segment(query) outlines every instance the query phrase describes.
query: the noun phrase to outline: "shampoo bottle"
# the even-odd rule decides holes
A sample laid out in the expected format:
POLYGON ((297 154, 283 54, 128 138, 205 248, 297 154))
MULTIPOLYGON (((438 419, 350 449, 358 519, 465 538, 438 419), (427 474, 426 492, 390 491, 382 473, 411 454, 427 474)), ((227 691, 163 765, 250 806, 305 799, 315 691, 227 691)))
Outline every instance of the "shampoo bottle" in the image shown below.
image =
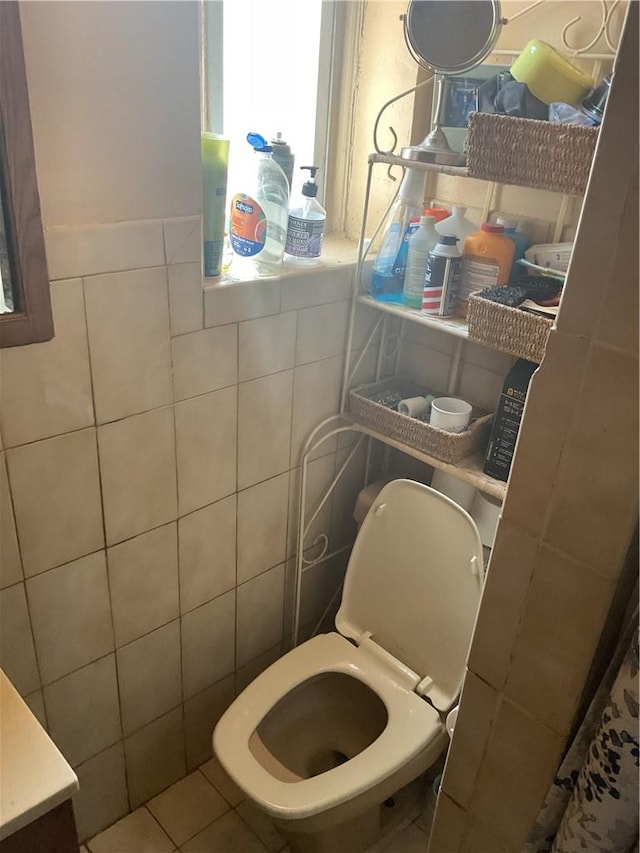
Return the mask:
POLYGON ((311 178, 302 185, 302 196, 296 207, 291 209, 289 213, 285 252, 291 259, 303 264, 312 264, 318 261, 321 253, 326 215, 326 211, 317 200, 318 185, 315 181, 315 175, 319 167, 307 167, 302 166, 300 170, 308 170, 311 178))
POLYGON ((286 176, 281 167, 273 160, 271 147, 261 135, 251 133, 246 137, 258 156, 253 177, 246 185, 246 192, 237 192, 231 200, 230 219, 230 239, 233 256, 230 271, 233 276, 243 278, 270 277, 278 275, 282 264, 286 238, 289 200, 289 187, 286 176))
POLYGON ((222 273, 225 230, 225 218, 229 140, 213 133, 203 132, 201 136, 201 152, 203 191, 203 273, 205 277, 216 277, 222 273))

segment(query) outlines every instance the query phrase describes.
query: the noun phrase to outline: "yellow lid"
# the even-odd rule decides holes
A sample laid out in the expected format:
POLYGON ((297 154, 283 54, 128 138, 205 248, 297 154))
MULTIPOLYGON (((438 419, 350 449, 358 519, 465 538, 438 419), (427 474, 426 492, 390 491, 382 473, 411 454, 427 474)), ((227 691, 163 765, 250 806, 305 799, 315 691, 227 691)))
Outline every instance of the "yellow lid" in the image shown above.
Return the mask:
POLYGON ((567 57, 561 54, 548 44, 537 39, 532 39, 511 66, 510 73, 516 81, 526 84, 533 95, 545 103, 561 102, 575 104, 595 86, 592 77, 575 64, 567 57))

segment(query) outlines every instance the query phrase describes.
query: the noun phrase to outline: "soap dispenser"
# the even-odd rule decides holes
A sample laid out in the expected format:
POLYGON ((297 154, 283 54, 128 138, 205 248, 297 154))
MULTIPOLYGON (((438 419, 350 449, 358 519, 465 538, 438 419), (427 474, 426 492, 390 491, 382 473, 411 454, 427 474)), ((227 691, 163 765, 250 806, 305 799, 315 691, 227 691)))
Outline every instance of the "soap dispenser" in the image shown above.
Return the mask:
POLYGON ((317 199, 318 186, 314 178, 319 167, 315 166, 302 166, 300 170, 308 170, 311 178, 303 183, 302 190, 302 196, 298 203, 289 211, 288 225, 285 248, 285 253, 295 262, 305 264, 316 263, 321 254, 324 231, 326 212, 317 199))

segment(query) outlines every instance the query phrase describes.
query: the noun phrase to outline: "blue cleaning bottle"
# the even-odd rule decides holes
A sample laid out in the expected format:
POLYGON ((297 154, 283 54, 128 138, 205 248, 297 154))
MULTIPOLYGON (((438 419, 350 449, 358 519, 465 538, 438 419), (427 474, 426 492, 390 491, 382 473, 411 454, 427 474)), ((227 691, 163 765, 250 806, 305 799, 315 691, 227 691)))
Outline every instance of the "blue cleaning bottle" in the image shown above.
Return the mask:
POLYGON ((380 249, 374 262, 370 294, 380 301, 403 303, 404 280, 408 255, 408 239, 419 228, 423 205, 425 173, 415 169, 407 168, 396 200, 389 213, 380 249))

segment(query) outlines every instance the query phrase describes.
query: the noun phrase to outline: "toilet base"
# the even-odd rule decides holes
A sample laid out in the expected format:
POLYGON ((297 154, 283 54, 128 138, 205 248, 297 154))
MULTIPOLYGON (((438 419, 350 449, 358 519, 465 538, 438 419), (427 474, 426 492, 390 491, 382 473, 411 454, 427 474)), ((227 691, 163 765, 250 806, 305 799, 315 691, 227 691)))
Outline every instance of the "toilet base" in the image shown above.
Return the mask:
POLYGON ((393 831, 402 823, 418 813, 423 799, 426 797, 429 787, 429 774, 425 774, 403 788, 384 802, 340 824, 315 833, 292 832, 287 822, 275 822, 279 830, 288 842, 292 853, 362 853, 393 831))

